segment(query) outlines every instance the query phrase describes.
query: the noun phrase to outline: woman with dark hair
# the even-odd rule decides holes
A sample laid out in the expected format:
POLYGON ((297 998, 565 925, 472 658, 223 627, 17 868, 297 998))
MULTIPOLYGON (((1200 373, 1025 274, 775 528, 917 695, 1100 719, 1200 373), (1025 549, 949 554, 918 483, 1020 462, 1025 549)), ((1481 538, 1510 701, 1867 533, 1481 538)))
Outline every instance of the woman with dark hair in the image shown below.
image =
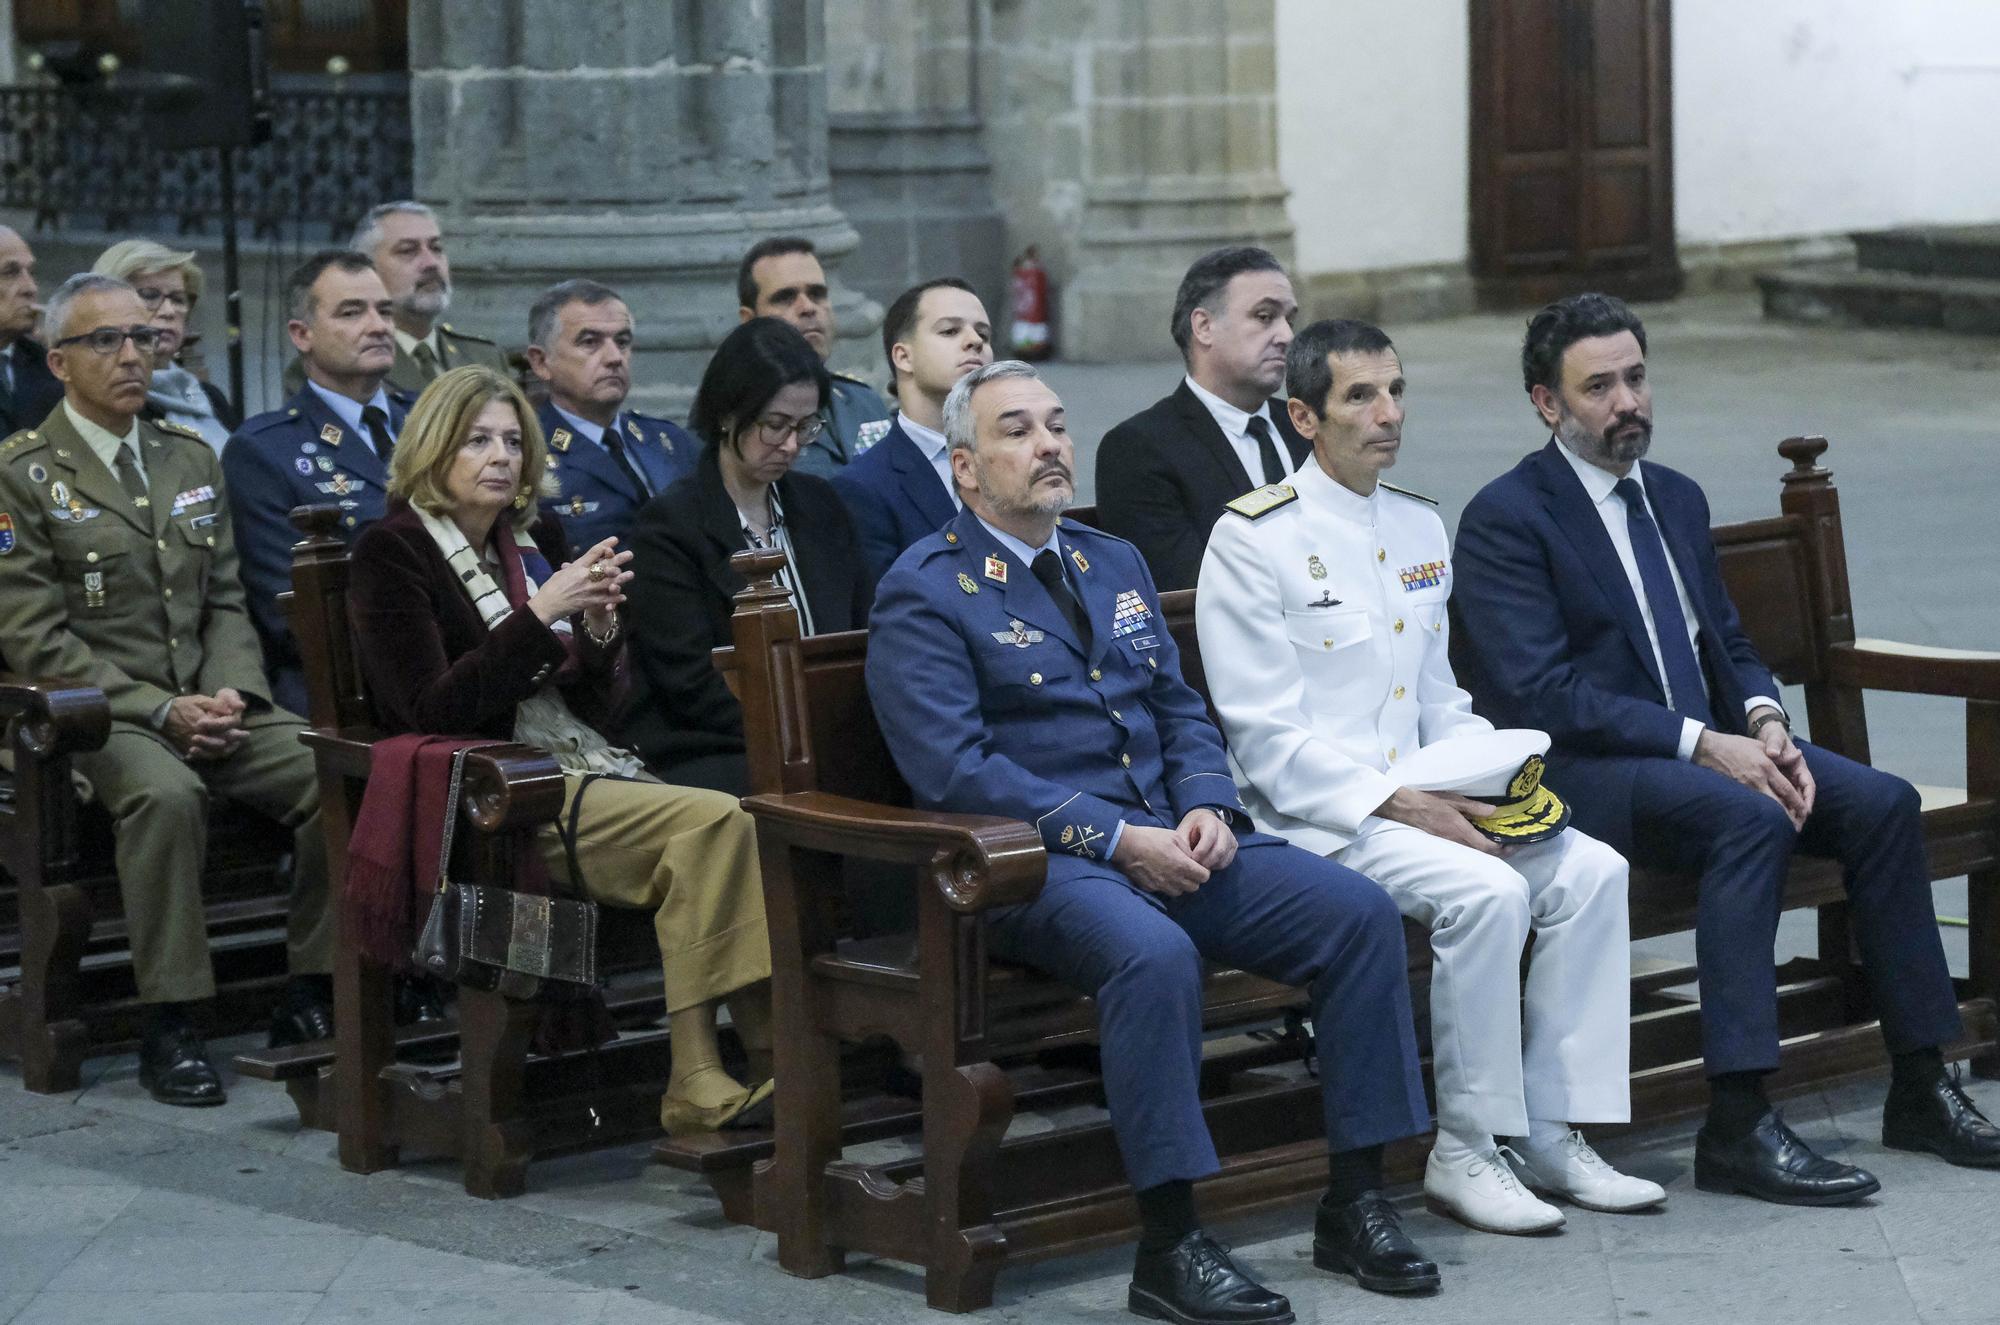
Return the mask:
POLYGON ((728 564, 733 553, 752 547, 782 550, 788 562, 781 574, 807 633, 830 633, 864 626, 874 592, 846 510, 829 482, 791 470, 800 453, 824 427, 831 380, 819 356, 796 329, 774 318, 756 318, 737 326, 715 351, 698 389, 689 425, 705 444, 695 470, 640 510, 627 539, 634 578, 628 586, 631 684, 621 735, 657 775, 673 783, 748 794, 742 709, 709 659, 711 648, 731 644, 732 598, 746 583, 728 564))

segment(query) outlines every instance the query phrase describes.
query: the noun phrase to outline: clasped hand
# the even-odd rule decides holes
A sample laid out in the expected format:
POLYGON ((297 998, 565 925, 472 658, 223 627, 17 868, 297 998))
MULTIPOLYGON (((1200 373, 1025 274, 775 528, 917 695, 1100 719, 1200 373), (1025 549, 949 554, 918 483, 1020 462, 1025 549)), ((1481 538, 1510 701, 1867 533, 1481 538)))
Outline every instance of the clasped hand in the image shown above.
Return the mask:
POLYGON ((1693 763, 1715 770, 1746 787, 1777 800, 1796 828, 1802 827, 1813 806, 1817 788, 1801 751, 1781 722, 1766 722, 1757 737, 1736 736, 1705 729, 1699 737, 1693 756, 1693 763))
POLYGON ((235 752, 249 737, 241 722, 248 706, 236 690, 225 686, 213 696, 196 694, 175 697, 169 704, 160 732, 185 761, 220 760, 235 752))
POLYGON ((1126 823, 1110 861, 1142 889, 1170 897, 1195 892, 1215 872, 1228 867, 1237 852, 1237 841, 1229 825, 1216 811, 1204 807, 1189 811, 1174 830, 1126 823))
POLYGON ((561 567, 531 596, 527 605, 546 625, 581 613, 590 629, 601 635, 608 628, 618 607, 625 601, 624 587, 634 574, 625 568, 632 557, 631 551, 616 551, 617 537, 606 538, 561 567), (593 579, 592 568, 601 564, 607 569, 593 579))

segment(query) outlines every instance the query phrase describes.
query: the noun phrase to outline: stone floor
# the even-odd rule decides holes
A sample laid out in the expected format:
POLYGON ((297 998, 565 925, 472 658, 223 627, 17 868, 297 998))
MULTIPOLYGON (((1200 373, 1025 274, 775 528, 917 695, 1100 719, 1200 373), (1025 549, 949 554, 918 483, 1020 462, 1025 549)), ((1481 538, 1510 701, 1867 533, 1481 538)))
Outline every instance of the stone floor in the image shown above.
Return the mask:
MULTIPOLYGON (((221 1110, 165 1110, 144 1097, 130 1057, 90 1062, 85 1089, 71 1097, 28 1096, 13 1066, 0 1066, 0 1325, 451 1322, 609 1325, 928 1321, 918 1278, 900 1265, 857 1263, 847 1275, 806 1283, 778 1271, 770 1238, 727 1225, 694 1181, 648 1164, 641 1146, 537 1164, 525 1197, 491 1204, 464 1197, 449 1166, 425 1164, 363 1178, 339 1170, 328 1134, 299 1132, 281 1089, 238 1079, 221 1110)), ((1421 1301, 1378 1298, 1310 1268, 1307 1204, 1219 1229, 1257 1273, 1292 1298, 1302 1321, 1569 1325, 1597 1321, 1991 1321, 2000 1318, 2000 1174, 1969 1173, 1879 1147, 1879 1081, 1792 1101, 1787 1114, 1816 1145, 1876 1170, 1885 1192, 1859 1209, 1791 1210, 1693 1191, 1689 1125, 1617 1139, 1605 1152, 1672 1191, 1664 1213, 1618 1218, 1575 1212, 1561 1235, 1524 1241, 1470 1233, 1407 1202, 1410 1228, 1445 1267, 1444 1291, 1421 1301)), ((1994 555, 2000 342, 1766 325, 1747 296, 1650 307, 1659 458, 1702 479, 1719 519, 1748 518, 1775 509, 1779 437, 1810 431, 1832 437, 1861 632, 1927 644, 2000 647, 2000 558, 1994 555)), ((1507 314, 1393 328, 1409 370, 1411 415, 1397 481, 1440 497, 1448 527, 1477 486, 1541 440, 1514 369, 1521 317, 1507 314)), ((1122 1321, 1127 1254, 1108 1250, 1004 1274, 989 1318, 1039 1322, 1122 1321)), ((1876 761, 1923 782, 1959 782, 1964 760, 1961 707, 1951 702, 1877 698, 1871 705, 1876 761)), ((1055 367, 1049 372, 1075 417, 1086 500, 1095 437, 1172 386, 1172 363, 1055 367)), ((1964 915, 1962 884, 1940 886, 1939 910, 1964 915)), ((1989 1112, 2000 1114, 2000 1084, 1971 1086, 1989 1112)), ((1954 967, 1964 969, 1963 930, 1945 930, 1954 967)), ((1781 946, 1800 947, 1808 936, 1788 927, 1781 946)))

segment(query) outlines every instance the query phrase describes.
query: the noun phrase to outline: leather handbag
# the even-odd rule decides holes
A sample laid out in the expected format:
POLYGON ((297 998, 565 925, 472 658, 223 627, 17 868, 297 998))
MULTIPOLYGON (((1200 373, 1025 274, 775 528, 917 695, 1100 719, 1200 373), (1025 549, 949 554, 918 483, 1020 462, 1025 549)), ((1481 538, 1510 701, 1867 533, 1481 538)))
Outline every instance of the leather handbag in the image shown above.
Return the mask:
MULTIPOLYGON (((426 974, 474 988, 500 991, 517 996, 533 996, 542 980, 595 987, 598 909, 588 900, 530 894, 495 885, 462 883, 449 877, 466 750, 453 755, 448 801, 440 848, 439 887, 414 949, 415 964, 426 974)), ((593 778, 585 778, 573 799, 567 827, 560 825, 574 880, 578 879, 574 837, 584 791, 593 778)))

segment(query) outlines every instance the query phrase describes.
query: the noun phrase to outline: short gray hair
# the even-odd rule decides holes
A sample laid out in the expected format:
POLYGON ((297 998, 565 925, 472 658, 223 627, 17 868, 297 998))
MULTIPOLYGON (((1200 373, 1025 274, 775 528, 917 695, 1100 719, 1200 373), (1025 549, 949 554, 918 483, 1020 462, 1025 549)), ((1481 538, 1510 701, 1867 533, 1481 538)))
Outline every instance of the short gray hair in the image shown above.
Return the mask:
POLYGON ((1020 360, 999 360, 982 367, 960 379, 950 391, 942 408, 943 428, 950 449, 973 449, 976 441, 971 397, 978 387, 990 381, 1005 379, 1023 379, 1040 380, 1040 373, 1030 364, 1020 360))
POLYGON ((349 247, 371 257, 381 238, 382 222, 391 215, 402 214, 416 215, 435 221, 437 216, 432 208, 417 201, 405 199, 382 203, 370 209, 363 217, 354 230, 349 247))
POLYGON ((77 300, 94 293, 123 291, 137 297, 133 287, 125 280, 95 272, 84 272, 69 276, 45 302, 44 316, 50 342, 62 338, 71 308, 77 300))
POLYGON ((589 307, 597 307, 612 301, 623 302, 622 297, 608 285, 588 278, 570 278, 551 286, 537 297, 530 309, 528 336, 529 343, 548 351, 555 333, 561 311, 572 303, 581 303, 589 307))

